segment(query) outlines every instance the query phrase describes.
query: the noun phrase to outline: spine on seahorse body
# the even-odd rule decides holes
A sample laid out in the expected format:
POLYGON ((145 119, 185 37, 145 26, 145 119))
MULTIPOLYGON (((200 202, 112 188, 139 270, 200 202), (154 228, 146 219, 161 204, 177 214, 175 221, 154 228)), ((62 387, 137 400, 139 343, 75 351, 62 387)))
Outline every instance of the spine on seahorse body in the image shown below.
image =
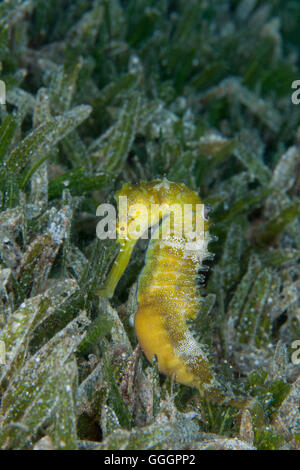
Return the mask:
MULTIPOLYGON (((132 222, 138 219, 140 224, 146 228, 150 226, 155 227, 147 249, 144 267, 139 277, 137 294, 138 310, 135 316, 135 330, 139 343, 150 363, 156 355, 159 370, 179 382, 197 388, 203 395, 212 400, 222 402, 223 394, 204 349, 194 338, 186 323, 198 315, 201 308, 201 299, 197 286, 198 273, 202 263, 209 255, 207 246, 210 240, 207 220, 205 219, 202 202, 198 195, 183 184, 164 181, 142 182, 135 186, 126 183, 116 196, 126 196, 128 204, 128 220, 132 222), (194 241, 189 237, 189 233, 182 229, 190 226, 195 236, 194 241), (200 228, 196 227, 195 215, 200 209, 200 228), (144 220, 142 210, 143 205, 147 208, 144 220), (174 208, 177 216, 171 217, 175 214, 170 210, 170 206, 174 208), (152 214, 149 221, 149 210, 152 214), (185 212, 192 207, 192 211, 185 212)), ((128 263, 136 241, 128 236, 128 223, 119 222, 118 229, 120 251, 100 295, 111 297, 118 282, 128 263)))

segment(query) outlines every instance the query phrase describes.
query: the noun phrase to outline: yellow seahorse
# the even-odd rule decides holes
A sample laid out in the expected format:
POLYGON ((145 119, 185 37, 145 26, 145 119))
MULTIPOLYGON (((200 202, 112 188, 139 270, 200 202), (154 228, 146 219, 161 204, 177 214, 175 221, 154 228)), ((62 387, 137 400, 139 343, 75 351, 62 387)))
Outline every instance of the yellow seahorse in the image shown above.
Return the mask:
POLYGON ((159 370, 166 375, 172 377, 178 382, 197 388, 201 394, 211 400, 220 402, 224 401, 223 389, 218 382, 203 347, 196 341, 188 327, 187 322, 195 318, 199 312, 201 301, 197 286, 197 276, 202 263, 209 255, 207 246, 211 238, 208 231, 209 225, 203 210, 204 206, 197 193, 189 189, 183 184, 172 182, 166 179, 149 182, 141 182, 136 185, 126 183, 116 195, 119 212, 117 231, 120 250, 100 294, 108 298, 112 297, 118 282, 127 265, 138 238, 148 234, 147 228, 152 228, 152 236, 148 246, 144 267, 139 277, 137 294, 138 310, 135 316, 135 330, 139 343, 150 363, 156 355, 159 370), (120 217, 121 204, 125 197, 127 202, 125 217, 120 217))

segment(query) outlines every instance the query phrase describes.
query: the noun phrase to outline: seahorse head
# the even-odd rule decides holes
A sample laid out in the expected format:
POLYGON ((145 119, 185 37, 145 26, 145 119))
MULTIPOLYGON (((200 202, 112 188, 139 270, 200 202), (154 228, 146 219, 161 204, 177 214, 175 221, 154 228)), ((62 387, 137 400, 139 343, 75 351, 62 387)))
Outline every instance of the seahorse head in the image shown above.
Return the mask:
POLYGON ((134 185, 127 183, 117 192, 116 197, 118 208, 118 215, 117 232, 118 240, 121 246, 127 243, 140 238, 150 225, 150 221, 151 205, 154 201, 154 197, 148 187, 142 184, 134 185))
MULTIPOLYGON (((140 238, 148 238, 148 228, 158 227, 161 221, 170 218, 170 229, 166 220, 163 225, 167 228, 169 238, 179 238, 183 241, 188 238, 189 233, 196 234, 196 238, 201 244, 206 242, 205 238, 208 233, 208 225, 204 215, 200 214, 198 218, 202 224, 199 229, 194 222, 195 209, 204 207, 197 193, 187 188, 184 184, 172 182, 165 179, 148 182, 143 181, 137 184, 126 183, 116 194, 115 198, 118 206, 117 239, 120 245, 120 251, 101 294, 111 298, 117 284, 129 261, 136 242, 140 238), (187 230, 188 224, 190 228, 187 230)), ((191 252, 199 249, 197 243, 194 249, 192 244, 191 252)))
MULTIPOLYGON (((117 228, 118 240, 122 247, 127 241, 136 240, 144 235, 148 227, 157 225, 166 216, 172 215, 173 219, 177 220, 177 228, 172 229, 175 232, 183 229, 183 220, 186 224, 191 221, 199 207, 204 208, 198 194, 188 188, 183 184, 171 182, 165 178, 162 180, 157 180, 149 182, 141 182, 135 185, 127 182, 116 195, 116 199, 118 206, 118 221, 117 228)), ((201 214, 204 230, 208 230, 208 225, 204 214, 201 214)))

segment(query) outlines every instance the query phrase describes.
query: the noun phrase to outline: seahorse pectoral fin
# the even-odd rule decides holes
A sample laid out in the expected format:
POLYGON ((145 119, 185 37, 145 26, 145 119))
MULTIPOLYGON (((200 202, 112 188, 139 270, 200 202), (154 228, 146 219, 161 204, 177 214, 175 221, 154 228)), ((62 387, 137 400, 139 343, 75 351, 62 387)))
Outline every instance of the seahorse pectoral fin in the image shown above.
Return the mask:
POLYGON ((136 240, 129 240, 123 241, 120 244, 120 250, 114 262, 111 270, 102 288, 97 291, 97 294, 103 297, 112 298, 117 285, 120 279, 128 264, 133 250, 136 242, 136 240))

